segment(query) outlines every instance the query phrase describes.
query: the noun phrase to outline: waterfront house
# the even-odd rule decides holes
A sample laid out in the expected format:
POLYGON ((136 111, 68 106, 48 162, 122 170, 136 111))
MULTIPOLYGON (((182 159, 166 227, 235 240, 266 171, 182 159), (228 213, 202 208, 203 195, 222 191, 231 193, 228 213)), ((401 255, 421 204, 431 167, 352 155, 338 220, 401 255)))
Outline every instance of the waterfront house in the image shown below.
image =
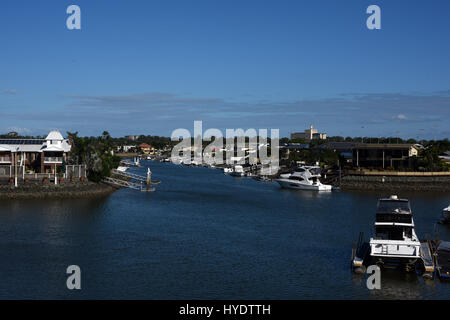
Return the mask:
POLYGON ((64 161, 66 160, 71 149, 70 143, 68 139, 64 139, 59 131, 51 131, 45 139, 30 139, 12 138, 0 139, 0 166, 9 166, 7 167, 17 166, 24 167, 26 171, 39 172, 41 173, 54 172, 57 168, 62 166, 64 161))
POLYGON ((144 154, 153 154, 155 152, 155 148, 146 143, 143 143, 139 145, 140 148, 144 154))

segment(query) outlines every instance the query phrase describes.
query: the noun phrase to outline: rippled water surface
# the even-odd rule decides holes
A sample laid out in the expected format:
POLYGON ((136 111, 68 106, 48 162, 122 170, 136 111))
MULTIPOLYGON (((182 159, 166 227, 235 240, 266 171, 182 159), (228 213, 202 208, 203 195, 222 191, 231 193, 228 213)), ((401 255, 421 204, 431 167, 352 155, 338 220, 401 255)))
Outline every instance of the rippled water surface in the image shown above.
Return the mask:
MULTIPOLYGON (((321 299, 397 299, 450 298, 450 284, 424 280, 418 276, 391 271, 382 273, 382 290, 370 291, 365 287, 365 277, 353 275, 350 270, 351 243, 355 241, 360 231, 364 231, 367 238, 371 231, 377 199, 387 193, 351 193, 343 192, 321 193, 281 190, 276 183, 265 183, 246 178, 235 178, 222 174, 220 170, 179 166, 143 161, 144 167, 130 170, 145 175, 146 166, 150 164, 154 179, 163 180, 155 192, 150 194, 124 189, 104 198, 76 200, 2 201, 0 216, 0 298, 51 298, 200 299, 321 299), (66 267, 73 264, 80 265, 82 272, 82 290, 70 292, 66 287, 66 267)), ((450 203, 450 194, 405 193, 398 196, 410 198, 419 236, 432 233, 444 207, 450 203)), ((450 228, 438 226, 441 238, 450 240, 450 228)))

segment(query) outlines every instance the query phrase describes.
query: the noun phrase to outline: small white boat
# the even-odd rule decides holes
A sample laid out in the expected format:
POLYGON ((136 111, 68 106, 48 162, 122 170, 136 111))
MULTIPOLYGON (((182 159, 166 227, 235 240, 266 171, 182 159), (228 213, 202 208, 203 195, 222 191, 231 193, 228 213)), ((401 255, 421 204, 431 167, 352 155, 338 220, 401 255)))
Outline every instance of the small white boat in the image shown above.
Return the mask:
POLYGON ((229 174, 233 172, 233 168, 228 168, 227 167, 223 168, 224 175, 225 174, 229 174))
POLYGON ((139 167, 140 167, 140 162, 139 157, 135 157, 137 158, 134 158, 134 166, 139 167))
POLYGON ((243 166, 241 165, 236 165, 235 167, 234 165, 233 171, 229 174, 236 177, 241 177, 245 176, 245 172, 243 166))
POLYGON ((116 170, 120 172, 124 172, 129 169, 128 168, 127 166, 118 166, 116 170))
POLYGON ((324 191, 331 191, 333 186, 322 184, 319 179, 321 178, 320 171, 320 167, 314 166, 303 166, 296 169, 294 173, 290 174, 281 174, 279 179, 276 180, 282 188, 296 189, 301 190, 324 191))

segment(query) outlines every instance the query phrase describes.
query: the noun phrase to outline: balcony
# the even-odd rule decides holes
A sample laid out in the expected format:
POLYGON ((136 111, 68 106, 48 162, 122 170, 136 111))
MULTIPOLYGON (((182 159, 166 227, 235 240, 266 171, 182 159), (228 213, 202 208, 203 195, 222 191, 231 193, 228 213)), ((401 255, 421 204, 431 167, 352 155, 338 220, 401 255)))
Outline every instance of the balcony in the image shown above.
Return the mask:
POLYGON ((44 157, 44 163, 55 163, 59 164, 60 162, 62 165, 63 157, 44 157))
POLYGON ((5 157, 0 157, 0 164, 11 164, 12 161, 11 157, 7 156, 5 157))

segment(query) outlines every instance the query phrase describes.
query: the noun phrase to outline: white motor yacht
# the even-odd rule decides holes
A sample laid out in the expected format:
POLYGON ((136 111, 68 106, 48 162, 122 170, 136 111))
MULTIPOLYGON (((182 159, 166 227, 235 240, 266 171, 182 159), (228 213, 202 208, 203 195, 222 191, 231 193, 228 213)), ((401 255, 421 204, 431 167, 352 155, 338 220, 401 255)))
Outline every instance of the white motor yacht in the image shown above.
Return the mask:
POLYGON ((320 181, 321 174, 320 173, 320 167, 316 166, 303 166, 296 169, 294 173, 288 174, 281 174, 279 179, 275 179, 280 185, 283 189, 284 188, 303 190, 326 191, 331 191, 333 186, 322 184, 320 181))
POLYGON ((420 249, 421 245, 415 231, 415 227, 409 200, 405 199, 400 199, 394 195, 387 198, 379 199, 376 213, 375 230, 374 236, 370 240, 370 254, 377 264, 381 264, 393 262, 398 263, 403 263, 412 268, 416 260, 420 258, 420 249))

